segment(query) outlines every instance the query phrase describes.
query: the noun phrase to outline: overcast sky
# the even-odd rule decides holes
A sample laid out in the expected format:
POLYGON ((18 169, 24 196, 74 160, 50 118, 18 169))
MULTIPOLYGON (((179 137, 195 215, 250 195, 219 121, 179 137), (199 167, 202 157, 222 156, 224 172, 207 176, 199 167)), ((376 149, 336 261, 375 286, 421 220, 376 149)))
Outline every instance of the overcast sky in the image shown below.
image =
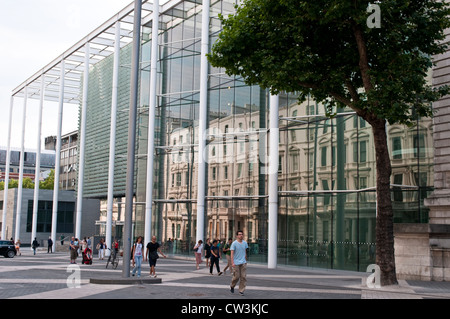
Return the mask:
MULTIPOLYGON (((0 146, 7 146, 9 109, 12 90, 38 71, 115 14, 133 1, 128 0, 0 0, 0 146)), ((37 149, 37 124, 39 101, 28 99, 26 121, 25 148, 30 149, 37 149)), ((43 110, 42 142, 46 136, 57 135, 57 103, 45 102, 43 110)), ((21 144, 22 112, 23 98, 15 98, 14 103, 11 147, 20 148, 21 144)), ((77 129, 77 118, 78 114, 76 105, 64 104, 62 135, 77 129)))

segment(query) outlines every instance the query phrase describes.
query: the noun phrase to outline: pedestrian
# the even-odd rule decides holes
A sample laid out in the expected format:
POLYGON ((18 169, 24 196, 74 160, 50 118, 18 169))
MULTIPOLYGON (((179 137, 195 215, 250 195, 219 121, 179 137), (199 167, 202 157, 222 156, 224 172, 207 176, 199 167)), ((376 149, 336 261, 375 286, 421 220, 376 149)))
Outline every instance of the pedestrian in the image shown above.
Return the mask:
POLYGON ((39 244, 36 237, 35 238, 32 243, 33 254, 36 255, 36 250, 39 246, 39 244))
POLYGON ((87 239, 87 246, 90 250, 91 248, 91 240, 89 236, 87 239))
POLYGON ((196 260, 196 269, 198 270, 200 265, 202 261, 201 259, 202 257, 203 245, 203 241, 201 240, 199 240, 197 244, 194 247, 194 252, 196 260))
POLYGON ((60 237, 60 242, 62 247, 64 244, 64 238, 65 238, 63 233, 60 237))
POLYGON ((139 236, 133 246, 132 256, 133 260, 133 265, 134 267, 132 271, 132 276, 135 276, 137 270, 137 277, 141 277, 141 268, 143 256, 143 249, 144 249, 142 241, 142 236, 139 236))
POLYGON ((230 250, 232 242, 232 238, 229 238, 227 243, 224 245, 223 252, 225 254, 227 261, 227 266, 226 266, 223 271, 225 275, 226 274, 226 270, 229 269, 230 269, 230 272, 232 272, 231 259, 231 250, 230 250))
POLYGON ((164 257, 162 258, 166 258, 166 255, 163 254, 160 248, 160 244, 158 243, 156 239, 157 239, 156 236, 152 236, 152 237, 151 241, 147 244, 146 249, 147 247, 146 252, 145 258, 146 262, 148 258, 149 262, 150 268, 150 277, 156 278, 157 277, 155 271, 156 262, 159 257, 158 252, 164 257))
POLYGON ((17 255, 21 256, 20 247, 21 244, 20 239, 18 239, 15 244, 16 251, 16 255, 17 255))
POLYGON ((231 293, 234 293, 234 288, 239 280, 239 294, 243 297, 246 286, 246 276, 247 256, 247 252, 248 246, 247 242, 243 240, 243 231, 241 230, 236 231, 237 238, 232 244, 230 248, 231 252, 231 259, 233 271, 233 275, 232 280, 230 285, 230 289, 231 293))
POLYGON ((53 242, 51 238, 51 236, 49 236, 48 241, 48 248, 47 253, 51 253, 53 252, 52 245, 53 247, 53 242))
POLYGON ((115 239, 112 246, 113 246, 113 248, 116 254, 119 252, 119 243, 116 237, 115 239))
POLYGON ((98 251, 98 259, 101 260, 99 259, 103 260, 104 258, 105 249, 107 248, 103 238, 101 238, 99 243, 98 243, 96 247, 98 251))
POLYGON ((222 273, 220 270, 219 262, 220 258, 219 248, 218 244, 218 240, 214 240, 211 249, 211 257, 210 270, 210 274, 213 275, 213 269, 214 265, 216 265, 217 273, 218 271, 218 276, 222 275, 222 273))
POLYGON ((78 256, 78 252, 79 244, 78 238, 76 238, 72 237, 72 241, 71 239, 69 250, 70 250, 70 256, 71 264, 76 264, 76 260, 78 256))
POLYGON ((211 248, 211 242, 210 238, 207 238, 204 248, 205 253, 205 257, 206 267, 210 266, 211 248))

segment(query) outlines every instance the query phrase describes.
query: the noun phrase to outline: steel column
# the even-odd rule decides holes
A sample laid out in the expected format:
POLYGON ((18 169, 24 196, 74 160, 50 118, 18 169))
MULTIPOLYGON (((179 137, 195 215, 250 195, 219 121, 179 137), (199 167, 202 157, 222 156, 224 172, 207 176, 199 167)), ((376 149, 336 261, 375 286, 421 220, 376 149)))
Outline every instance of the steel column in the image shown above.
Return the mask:
POLYGON ((202 26, 200 67, 200 94, 198 138, 199 142, 198 159, 198 185, 197 208, 197 219, 196 242, 199 240, 204 240, 205 212, 206 180, 206 170, 207 158, 206 141, 207 119, 207 104, 208 82, 208 75, 209 67, 206 55, 209 51, 209 30, 210 8, 210 0, 203 0, 202 5, 202 26))
POLYGON ((76 228, 75 237, 80 239, 81 235, 82 214, 83 210, 82 204, 83 198, 84 179, 85 157, 85 151, 87 112, 88 89, 89 73, 90 47, 89 43, 86 43, 85 48, 85 59, 84 63, 83 84, 83 93, 82 102, 81 119, 79 151, 78 174, 77 206, 76 223, 76 228))
POLYGON ((59 182, 60 170, 61 146, 62 124, 63 115, 64 95, 64 90, 65 82, 64 84, 65 74, 65 62, 63 58, 61 61, 60 79, 59 96, 58 118, 57 127, 56 154, 55 159, 54 182, 53 200, 52 211, 52 219, 51 238, 53 242, 56 246, 57 217, 58 206, 59 192, 59 182))
POLYGON ((39 180, 40 174, 41 152, 41 142, 42 120, 43 107, 44 101, 45 80, 45 76, 43 73, 41 77, 40 102, 38 119, 37 140, 36 153, 35 176, 35 184, 34 191, 33 208, 32 221, 31 244, 36 236, 38 208, 39 194, 39 180))
POLYGON ((15 241, 20 239, 21 215, 22 205, 23 183, 24 158, 25 157, 24 144, 25 140, 26 118, 27 103, 28 93, 28 87, 26 86, 24 90, 24 95, 25 93, 23 104, 22 126, 21 149, 20 153, 19 176, 18 188, 16 217, 15 226, 15 241))
POLYGON ((138 101, 138 83, 140 67, 140 53, 141 39, 140 35, 141 31, 141 14, 142 4, 141 0, 135 0, 134 5, 134 16, 133 39, 130 85, 130 101, 129 112, 128 135, 127 162, 126 185, 126 192, 124 236, 124 247, 123 258, 126 261, 123 266, 122 277, 130 277, 130 265, 129 261, 131 256, 132 234, 133 201, 134 193, 135 148, 136 146, 136 125, 138 101))
POLYGON ((269 195, 268 238, 268 269, 274 269, 277 267, 277 245, 278 233, 277 229, 278 225, 278 175, 279 153, 279 100, 278 95, 270 95, 270 132, 269 141, 270 145, 269 156, 268 195, 269 195))
MULTIPOLYGON (((115 155, 116 131, 117 108, 118 96, 118 84, 120 61, 120 23, 118 20, 115 25, 115 34, 114 57, 112 88, 111 118, 110 125, 110 140, 109 159, 108 182, 107 205, 106 241, 106 245, 111 248, 112 242, 112 220, 113 210, 114 188, 114 177, 115 155)), ((105 255, 109 256, 110 252, 108 249, 105 255)))
POLYGON ((11 96, 9 114, 8 130, 7 149, 6 158, 5 177, 4 192, 3 209, 2 220, 1 239, 7 239, 6 228, 6 221, 8 202, 8 193, 10 165, 10 158, 11 152, 10 148, 12 124, 12 117, 14 101, 14 96, 11 96))
POLYGON ((150 90, 149 113, 148 131, 147 166, 146 189, 145 223, 145 230, 144 239, 147 243, 151 240, 152 230, 152 215, 153 187, 154 165, 154 150, 155 128, 155 115, 157 104, 157 98, 156 94, 157 84, 157 61, 159 50, 158 42, 159 18, 159 0, 154 0, 153 4, 152 23, 151 63, 150 80, 150 90))

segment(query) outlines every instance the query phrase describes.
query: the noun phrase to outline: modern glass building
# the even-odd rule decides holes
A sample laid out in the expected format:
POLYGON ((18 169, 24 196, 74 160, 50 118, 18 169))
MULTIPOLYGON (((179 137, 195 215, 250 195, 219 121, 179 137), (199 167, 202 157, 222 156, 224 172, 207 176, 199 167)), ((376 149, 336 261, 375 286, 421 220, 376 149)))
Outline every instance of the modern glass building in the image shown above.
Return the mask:
MULTIPOLYGON (((160 16, 159 45, 157 64, 157 99, 155 129, 152 232, 164 243, 177 254, 190 254, 196 238, 198 184, 204 182, 207 188, 206 199, 205 238, 226 240, 241 228, 250 246, 250 260, 267 262, 268 246, 268 192, 267 163, 270 105, 268 92, 256 86, 246 86, 241 79, 228 77, 223 70, 210 67, 208 72, 207 171, 205 182, 198 180, 200 66, 202 6, 198 1, 182 1, 160 16)), ((336 110, 337 116, 332 119, 326 118, 324 107, 312 100, 299 104, 294 93, 287 93, 279 95, 279 126, 280 130, 278 176, 278 262, 282 264, 358 270, 365 270, 374 260, 376 202, 375 185, 375 156, 371 127, 349 110, 336 110)), ((430 119, 420 119, 414 128, 395 125, 388 128, 390 150, 392 155, 392 192, 396 222, 427 222, 427 208, 422 204, 433 184, 432 124, 430 119)), ((111 97, 113 59, 112 55, 94 66, 89 75, 88 120, 86 134, 86 166, 84 196, 105 198, 107 194, 108 173, 109 124, 111 97)), ((151 42, 151 23, 143 27, 142 34, 140 81, 140 101, 137 124, 134 235, 144 234, 145 214, 151 42)), ((131 49, 131 44, 120 51, 119 93, 114 194, 119 197, 125 194, 127 132, 131 49)), ((221 28, 218 15, 234 12, 234 1, 211 2, 209 40, 213 44, 221 28)))
MULTIPOLYGON (((269 251, 269 190, 268 165, 271 101, 269 92, 257 86, 246 86, 240 78, 226 76, 225 70, 209 67, 206 82, 201 75, 202 18, 204 11, 202 1, 194 0, 172 1, 161 4, 158 26, 157 76, 154 133, 154 150, 148 151, 150 97, 153 19, 143 17, 142 25, 139 88, 139 100, 136 133, 135 199, 133 217, 133 236, 145 235, 147 187, 153 184, 151 232, 174 254, 190 255, 198 234, 198 186, 206 186, 203 238, 226 240, 239 229, 243 230, 250 247, 249 254, 250 261, 267 263, 269 251), (207 111, 206 132, 199 132, 201 121, 201 87, 207 82, 207 111), (199 153, 202 139, 206 140, 206 176, 199 179, 199 153), (153 158, 153 180, 147 184, 147 162, 153 158)), ((336 110, 336 117, 326 118, 324 106, 310 99, 299 105, 295 92, 279 94, 278 125, 279 129, 277 251, 278 264, 364 271, 375 259, 376 178, 375 173, 375 156, 371 127, 349 109, 336 110)), ((109 191, 113 194, 118 210, 113 222, 124 220, 121 205, 125 200, 131 63, 131 42, 91 66, 88 73, 87 96, 80 104, 80 136, 85 136, 83 197, 110 198, 109 191), (114 145, 114 188, 108 187, 111 149, 114 145), (117 113, 111 112, 114 101, 114 70, 118 70, 117 113), (110 125, 112 116, 116 118, 115 137, 112 141, 110 125), (85 106, 86 124, 84 132, 81 120, 85 106), (119 54, 119 68, 113 58, 119 54)), ((429 211, 422 202, 433 189, 432 120, 422 117, 413 128, 393 124, 387 128, 392 164, 392 195, 396 222, 427 223, 429 211)), ((209 48, 213 44, 221 30, 219 15, 232 13, 236 2, 232 0, 212 0, 209 9, 209 48)), ((112 236, 121 236, 122 232, 117 226, 112 236)), ((100 235, 107 235, 105 225, 100 235)), ((87 87, 80 84, 81 91, 87 87)))

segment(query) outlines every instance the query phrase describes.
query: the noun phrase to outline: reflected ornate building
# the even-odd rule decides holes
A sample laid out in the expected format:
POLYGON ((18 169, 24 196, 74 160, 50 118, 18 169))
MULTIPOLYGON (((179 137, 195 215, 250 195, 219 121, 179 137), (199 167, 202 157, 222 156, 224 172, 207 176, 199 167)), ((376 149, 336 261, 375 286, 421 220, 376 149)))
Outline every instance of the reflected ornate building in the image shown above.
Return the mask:
MULTIPOLYGON (((308 100, 299 105, 296 94, 281 94, 279 118, 280 133, 278 179, 279 201, 278 234, 278 260, 280 264, 359 270, 374 262, 376 201, 375 196, 375 157, 371 127, 349 110, 337 110, 334 117, 326 119, 323 105, 308 100)), ((198 123, 199 117, 201 6, 195 1, 182 1, 173 8, 161 14, 159 35, 157 105, 155 127, 154 175, 152 232, 164 243, 171 240, 170 248, 176 254, 191 254, 196 230, 197 208, 198 172, 198 123)), ((268 92, 256 86, 246 86, 241 79, 226 76, 224 70, 210 67, 208 84, 207 179, 205 237, 224 240, 233 236, 237 229, 242 229, 250 246, 250 261, 267 261, 268 206, 267 199, 268 122, 270 109, 268 92)), ((392 165, 392 194, 396 222, 428 222, 428 211, 422 202, 433 188, 432 120, 420 118, 414 128, 397 125, 387 126, 392 165)), ((109 124, 113 57, 107 57, 92 68, 89 78, 88 120, 86 134, 86 172, 84 197, 106 198, 109 138, 109 124)), ((137 123, 134 235, 144 235, 147 156, 147 139, 151 33, 150 24, 143 27, 143 38, 140 81, 140 105, 137 123)), ((129 86, 129 69, 124 67, 120 71, 114 195, 118 199, 125 194, 125 179, 129 86)), ((221 27, 218 15, 234 12, 234 1, 223 0, 211 3, 210 42, 215 42, 221 27)), ((121 65, 129 65, 131 50, 129 45, 120 51, 121 65)))

